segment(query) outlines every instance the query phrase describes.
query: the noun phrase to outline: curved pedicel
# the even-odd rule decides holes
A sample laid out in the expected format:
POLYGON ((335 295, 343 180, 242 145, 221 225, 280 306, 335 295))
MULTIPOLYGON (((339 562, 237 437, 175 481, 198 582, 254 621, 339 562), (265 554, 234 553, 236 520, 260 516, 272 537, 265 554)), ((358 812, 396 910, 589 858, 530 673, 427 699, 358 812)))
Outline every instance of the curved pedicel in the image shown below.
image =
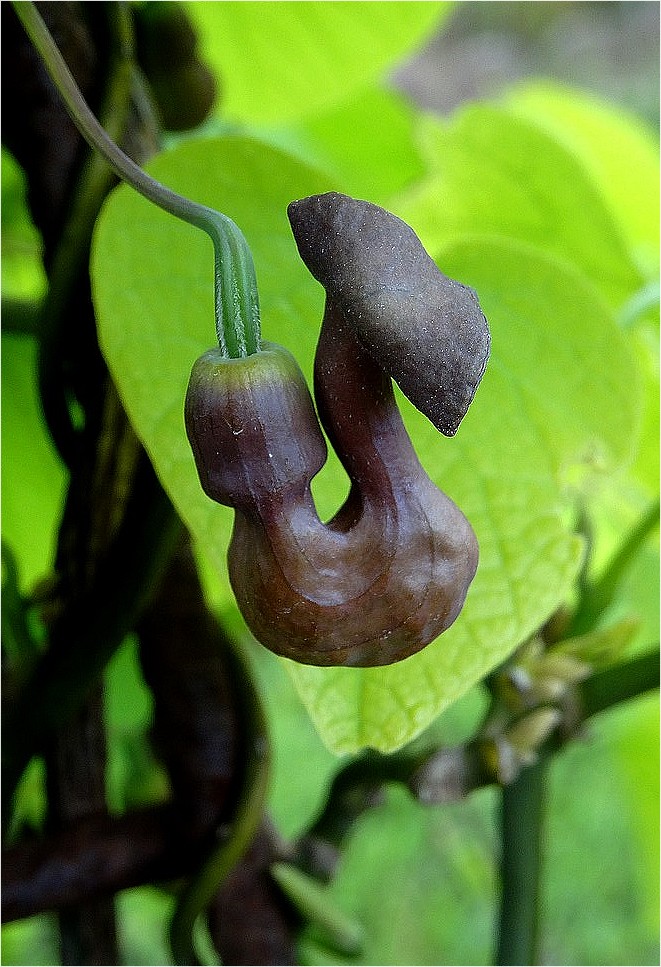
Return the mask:
MULTIPOLYGON (((478 544, 469 523, 455 504, 432 483, 417 459, 396 404, 390 378, 351 329, 351 314, 333 298, 330 287, 315 362, 315 395, 321 421, 350 478, 351 488, 347 501, 328 524, 318 518, 309 483, 325 462, 326 448, 305 380, 293 357, 283 348, 265 342, 259 354, 229 361, 215 350, 205 354, 194 366, 186 402, 186 426, 204 491, 213 499, 236 509, 235 522, 229 553, 230 578, 241 612, 256 638, 274 652, 303 663, 318 665, 372 666, 393 663, 419 651, 451 625, 460 611, 478 562, 478 544)), ((292 220, 299 247, 300 218, 292 220)), ((410 326, 411 307, 401 322, 410 326)), ((366 272, 355 283, 364 288, 366 272)))

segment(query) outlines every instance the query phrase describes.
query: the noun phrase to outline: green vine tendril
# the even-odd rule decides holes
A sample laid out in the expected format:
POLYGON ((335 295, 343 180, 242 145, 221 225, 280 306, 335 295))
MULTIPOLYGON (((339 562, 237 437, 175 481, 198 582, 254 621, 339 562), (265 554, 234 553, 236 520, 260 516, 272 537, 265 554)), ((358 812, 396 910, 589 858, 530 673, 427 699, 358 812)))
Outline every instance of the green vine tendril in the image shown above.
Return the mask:
POLYGON ((43 20, 32 2, 13 2, 14 9, 41 58, 73 121, 88 144, 102 155, 118 176, 151 202, 170 214, 202 230, 210 237, 214 247, 215 314, 218 342, 222 355, 233 358, 244 357, 260 351, 260 324, 258 294, 253 259, 245 238, 236 224, 228 216, 179 195, 152 178, 125 154, 108 135, 89 108, 43 20))

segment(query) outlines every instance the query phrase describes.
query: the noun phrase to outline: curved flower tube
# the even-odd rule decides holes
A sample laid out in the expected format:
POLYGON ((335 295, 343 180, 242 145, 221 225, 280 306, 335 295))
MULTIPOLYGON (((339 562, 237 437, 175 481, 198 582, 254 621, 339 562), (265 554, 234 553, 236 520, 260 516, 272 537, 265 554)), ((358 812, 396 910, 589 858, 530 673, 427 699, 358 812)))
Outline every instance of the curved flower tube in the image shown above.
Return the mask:
POLYGON ((454 503, 433 484, 418 461, 396 404, 389 375, 354 333, 350 318, 329 290, 315 362, 315 393, 320 419, 352 482, 349 497, 330 523, 320 521, 311 495, 310 482, 326 461, 326 447, 305 380, 290 353, 268 342, 257 355, 228 361, 217 352, 206 353, 194 366, 186 402, 186 425, 203 488, 209 496, 237 511, 229 553, 230 578, 241 612, 257 640, 279 655, 313 665, 373 666, 393 663, 418 652, 453 623, 461 609, 478 563, 478 544, 468 521, 454 503))

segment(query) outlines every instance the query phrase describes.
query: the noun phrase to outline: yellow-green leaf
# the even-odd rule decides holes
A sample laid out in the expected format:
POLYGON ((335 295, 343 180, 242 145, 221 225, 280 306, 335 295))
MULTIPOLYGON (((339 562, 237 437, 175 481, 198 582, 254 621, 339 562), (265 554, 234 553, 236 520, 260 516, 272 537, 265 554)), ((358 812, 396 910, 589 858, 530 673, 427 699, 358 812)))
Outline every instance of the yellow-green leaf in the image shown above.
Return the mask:
MULTIPOLYGON (((478 289, 493 330, 493 356, 476 399, 456 437, 446 441, 405 400, 401 403, 414 442, 430 475, 463 509, 476 530, 481 550, 480 565, 463 613, 451 629, 421 653, 392 667, 372 669, 321 669, 285 663, 324 741, 338 753, 370 746, 389 751, 408 741, 501 661, 569 595, 581 558, 581 543, 572 533, 563 491, 571 467, 591 472, 595 453, 602 473, 626 459, 637 420, 637 368, 608 307, 577 271, 533 248, 503 240, 462 240, 443 251, 442 269, 478 289)), ((132 421, 184 521, 217 568, 221 602, 232 600, 224 564, 231 526, 231 512, 214 504, 201 491, 183 425, 183 400, 192 363, 214 340, 211 244, 190 227, 179 224, 124 187, 113 193, 98 223, 93 250, 93 287, 103 351, 132 421)), ((153 161, 152 173, 171 187, 230 215, 243 228, 255 256, 265 337, 285 345, 296 355, 309 379, 322 312, 323 292, 299 260, 285 214, 289 200, 331 188, 323 175, 267 145, 238 137, 187 143, 153 161)), ((322 514, 336 510, 344 497, 347 482, 333 460, 316 481, 315 491, 322 514)))
POLYGON ((415 50, 441 22, 453 5, 445 3, 395 0, 387 3, 358 2, 291 2, 239 2, 229 0, 221 3, 188 2, 186 7, 200 35, 201 52, 219 77, 221 90, 220 111, 227 119, 254 122, 277 122, 310 115, 338 103, 357 89, 367 86, 415 50))

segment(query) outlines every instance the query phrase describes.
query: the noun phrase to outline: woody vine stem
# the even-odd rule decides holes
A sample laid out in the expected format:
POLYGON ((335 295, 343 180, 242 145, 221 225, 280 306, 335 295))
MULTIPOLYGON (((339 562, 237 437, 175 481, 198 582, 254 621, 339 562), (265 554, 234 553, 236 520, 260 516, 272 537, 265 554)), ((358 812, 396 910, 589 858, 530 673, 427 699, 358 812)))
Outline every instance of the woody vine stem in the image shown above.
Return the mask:
POLYGON ((75 124, 90 146, 101 154, 118 176, 151 202, 168 213, 205 232, 214 245, 215 317, 217 338, 222 355, 231 358, 245 357, 260 351, 260 323, 258 295, 253 259, 246 240, 238 226, 226 215, 181 196, 152 178, 115 144, 97 120, 85 101, 61 54, 33 2, 14 2, 13 6, 30 39, 39 53, 75 124))

